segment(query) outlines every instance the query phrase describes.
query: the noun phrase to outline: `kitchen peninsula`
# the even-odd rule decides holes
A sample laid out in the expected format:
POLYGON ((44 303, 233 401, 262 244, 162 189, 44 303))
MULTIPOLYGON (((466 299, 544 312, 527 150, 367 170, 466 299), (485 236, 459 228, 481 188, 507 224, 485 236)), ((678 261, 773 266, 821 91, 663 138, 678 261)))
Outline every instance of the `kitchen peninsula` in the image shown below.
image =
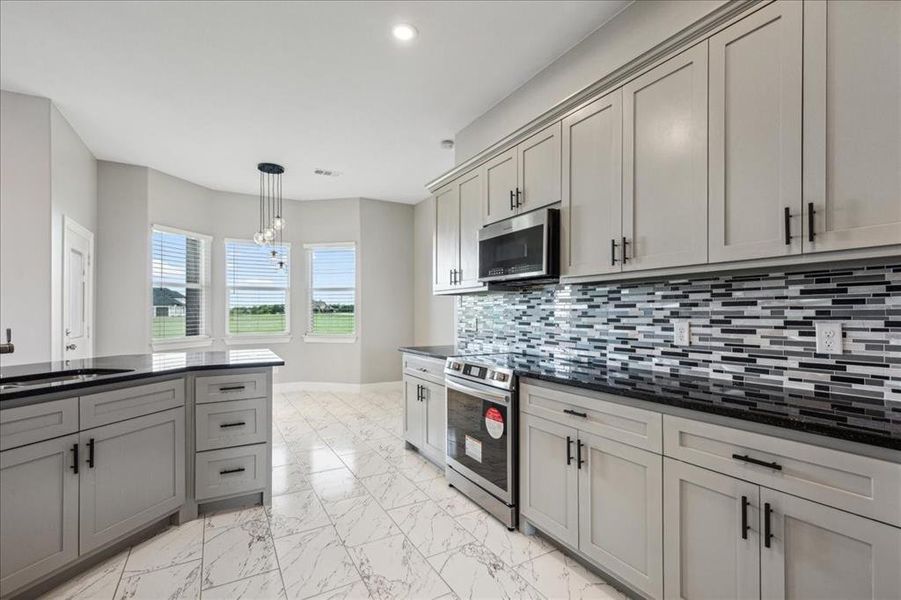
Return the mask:
POLYGON ((197 518, 199 507, 239 501, 270 503, 271 474, 272 369, 285 363, 269 350, 234 350, 222 352, 184 352, 118 356, 13 366, 0 369, 0 525, 2 529, 0 596, 5 597, 68 575, 169 521, 182 522, 197 518))

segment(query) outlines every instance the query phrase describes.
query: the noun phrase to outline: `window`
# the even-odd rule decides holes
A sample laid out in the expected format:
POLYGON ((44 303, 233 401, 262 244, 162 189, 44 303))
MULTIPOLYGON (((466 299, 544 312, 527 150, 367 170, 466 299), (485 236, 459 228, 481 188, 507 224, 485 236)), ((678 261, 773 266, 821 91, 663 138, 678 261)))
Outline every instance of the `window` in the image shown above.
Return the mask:
POLYGON ((271 258, 270 249, 246 240, 226 240, 227 332, 230 336, 284 336, 290 332, 289 310, 290 304, 290 244, 284 244, 286 268, 279 269, 271 258))
POLYGON ((152 229, 151 266, 152 288, 152 339, 154 343, 185 341, 199 341, 208 336, 207 325, 207 313, 209 278, 209 258, 210 236, 154 225, 152 229))
POLYGON ((308 336, 315 338, 352 339, 356 336, 356 248, 354 243, 311 245, 306 246, 310 276, 308 336))

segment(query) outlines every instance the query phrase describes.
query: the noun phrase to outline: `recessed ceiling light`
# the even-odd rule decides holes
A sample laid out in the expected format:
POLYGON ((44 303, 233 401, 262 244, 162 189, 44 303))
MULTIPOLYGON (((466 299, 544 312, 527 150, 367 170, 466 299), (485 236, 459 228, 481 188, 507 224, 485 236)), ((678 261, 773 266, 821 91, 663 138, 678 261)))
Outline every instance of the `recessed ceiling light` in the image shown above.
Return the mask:
POLYGON ((418 36, 418 32, 416 28, 408 24, 401 23, 396 25, 392 28, 392 34, 397 40, 405 42, 410 41, 418 36))

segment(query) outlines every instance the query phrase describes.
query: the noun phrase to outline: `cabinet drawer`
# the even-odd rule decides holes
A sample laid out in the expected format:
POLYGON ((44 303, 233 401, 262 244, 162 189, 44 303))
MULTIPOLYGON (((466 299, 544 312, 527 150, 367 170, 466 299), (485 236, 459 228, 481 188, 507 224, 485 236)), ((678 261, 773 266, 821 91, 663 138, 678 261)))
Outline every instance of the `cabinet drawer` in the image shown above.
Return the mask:
POLYGON ((664 453, 668 456, 764 486, 898 526, 901 525, 901 465, 886 461, 747 431, 666 415, 664 419, 664 453))
POLYGON ((404 371, 409 374, 419 377, 426 376, 432 376, 443 380, 444 376, 444 361, 439 359, 425 357, 406 354, 404 354, 404 371))
POLYGON ((169 409, 184 406, 184 380, 179 379, 119 389, 80 397, 80 426, 83 430, 169 409))
POLYGON ((213 499, 245 492, 261 490, 265 487, 269 461, 269 444, 260 444, 256 445, 207 451, 196 454, 195 487, 195 499, 200 500, 213 499))
POLYGON ((199 404, 253 398, 263 398, 268 397, 267 380, 265 373, 236 373, 236 374, 196 377, 195 382, 195 402, 199 404))
POLYGON ((269 400, 264 398, 202 404, 196 405, 196 449, 200 451, 266 442, 269 425, 267 406, 269 400))
POLYGON ((589 397, 541 386, 520 384, 521 411, 545 418, 594 434, 657 453, 662 452, 662 415, 655 412, 624 405, 597 397, 589 397))
POLYGON ((0 411, 0 450, 5 450, 29 444, 76 432, 78 428, 78 397, 64 399, 7 409, 0 411))

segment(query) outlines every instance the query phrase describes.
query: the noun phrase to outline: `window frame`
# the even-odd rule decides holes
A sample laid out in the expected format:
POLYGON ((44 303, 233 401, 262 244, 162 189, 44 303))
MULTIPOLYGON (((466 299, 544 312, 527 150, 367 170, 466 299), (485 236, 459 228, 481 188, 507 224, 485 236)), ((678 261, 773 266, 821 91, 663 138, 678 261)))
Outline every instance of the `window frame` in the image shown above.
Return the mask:
POLYGON ((229 301, 231 289, 260 290, 265 291, 283 288, 274 288, 247 286, 232 286, 229 279, 228 264, 228 243, 243 243, 257 245, 252 239, 236 238, 224 238, 223 243, 224 293, 224 340, 227 345, 249 345, 279 343, 286 343, 292 340, 291 308, 292 286, 291 270, 292 266, 291 243, 286 241, 281 245, 285 248, 287 259, 287 281, 285 305, 285 322, 286 328, 284 332, 262 333, 257 332, 249 333, 232 333, 229 328, 230 322, 230 310, 229 301))
POLYGON ((306 305, 307 313, 306 331, 303 337, 305 342, 320 343, 356 343, 360 329, 360 320, 359 259, 359 248, 356 241, 336 242, 304 243, 304 247, 307 273, 306 305), (314 291, 313 280, 313 254, 317 249, 340 248, 354 249, 354 328, 351 334, 336 334, 316 333, 311 331, 313 318, 313 295, 314 291))
MULTIPOLYGON (((211 274, 213 236, 170 226, 155 223, 150 225, 149 246, 150 294, 149 292, 150 334, 151 347, 154 351, 211 346, 213 339, 210 329, 211 295, 212 291, 211 274), (203 291, 203 312, 201 324, 203 334, 195 336, 183 336, 175 338, 155 338, 153 334, 153 314, 154 265, 153 238, 155 232, 179 235, 196 239, 200 241, 202 250, 201 262, 202 268, 201 283, 198 287, 203 291)), ((186 281, 184 287, 189 287, 186 281)))

